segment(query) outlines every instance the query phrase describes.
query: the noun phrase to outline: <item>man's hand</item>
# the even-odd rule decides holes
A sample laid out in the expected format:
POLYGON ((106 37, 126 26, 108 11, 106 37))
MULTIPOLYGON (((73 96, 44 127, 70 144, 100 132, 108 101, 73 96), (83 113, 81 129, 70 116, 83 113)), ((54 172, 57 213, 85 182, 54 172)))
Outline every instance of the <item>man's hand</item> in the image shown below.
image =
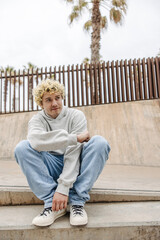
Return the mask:
POLYGON ((90 136, 88 131, 86 131, 78 135, 77 136, 77 141, 81 143, 84 142, 88 142, 90 140, 90 136))
POLYGON ((68 196, 66 195, 60 194, 62 193, 55 192, 54 196, 53 197, 52 206, 52 210, 54 211, 58 211, 64 209, 62 208, 67 208, 67 206, 68 196))

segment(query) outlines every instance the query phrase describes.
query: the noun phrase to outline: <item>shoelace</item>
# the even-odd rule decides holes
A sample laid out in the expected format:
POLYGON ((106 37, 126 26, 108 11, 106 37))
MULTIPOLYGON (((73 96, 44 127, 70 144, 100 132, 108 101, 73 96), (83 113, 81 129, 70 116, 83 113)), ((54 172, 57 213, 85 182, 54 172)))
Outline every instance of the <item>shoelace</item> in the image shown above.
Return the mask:
POLYGON ((41 216, 45 215, 46 216, 48 215, 46 214, 52 212, 52 208, 45 208, 41 214, 39 215, 41 216))
POLYGON ((83 206, 75 205, 73 205, 72 208, 73 214, 74 216, 78 214, 81 216, 83 216, 83 206))

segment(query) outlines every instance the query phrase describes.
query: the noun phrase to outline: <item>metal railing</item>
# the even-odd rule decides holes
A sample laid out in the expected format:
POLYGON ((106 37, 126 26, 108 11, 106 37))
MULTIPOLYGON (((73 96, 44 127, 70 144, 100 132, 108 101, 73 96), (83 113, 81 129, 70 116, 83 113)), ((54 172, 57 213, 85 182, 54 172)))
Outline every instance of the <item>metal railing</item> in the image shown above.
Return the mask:
POLYGON ((49 78, 53 78, 59 81, 65 85, 66 93, 64 104, 70 107, 94 105, 95 104, 104 104, 120 102, 143 100, 160 98, 160 57, 153 58, 115 61, 98 64, 86 64, 58 67, 32 70, 28 70, 9 72, 0 72, 0 114, 32 111, 41 109, 33 102, 32 90, 42 79, 49 78))

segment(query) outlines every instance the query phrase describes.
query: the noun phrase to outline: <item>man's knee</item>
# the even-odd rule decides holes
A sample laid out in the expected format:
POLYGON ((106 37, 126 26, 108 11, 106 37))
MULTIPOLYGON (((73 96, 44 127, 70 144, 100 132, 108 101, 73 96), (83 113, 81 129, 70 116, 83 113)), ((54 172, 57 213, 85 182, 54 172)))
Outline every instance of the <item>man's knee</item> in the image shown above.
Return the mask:
POLYGON ((29 146, 29 142, 27 140, 23 140, 19 142, 15 148, 14 152, 15 156, 15 157, 21 155, 23 155, 28 147, 29 146))
POLYGON ((92 143, 94 146, 95 151, 99 151, 104 150, 109 154, 110 150, 111 149, 109 144, 107 140, 103 137, 98 135, 97 135, 93 137, 92 137, 90 141, 92 141, 92 143))

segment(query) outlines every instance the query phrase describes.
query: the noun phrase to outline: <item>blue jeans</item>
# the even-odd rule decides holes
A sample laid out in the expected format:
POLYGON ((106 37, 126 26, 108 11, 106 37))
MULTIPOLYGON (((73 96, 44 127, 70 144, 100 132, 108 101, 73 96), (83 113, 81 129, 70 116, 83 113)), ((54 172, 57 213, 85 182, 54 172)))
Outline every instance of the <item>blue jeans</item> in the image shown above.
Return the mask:
MULTIPOLYGON (((44 207, 46 208, 52 206, 52 202, 53 196, 57 187, 57 180, 63 169, 63 161, 64 155, 53 155, 48 152, 43 151, 39 152, 32 148, 27 140, 23 140, 16 146, 15 151, 15 157, 17 162, 20 166, 27 179, 29 185, 34 194, 40 199, 44 201, 44 207)), ((75 182, 69 192, 69 201, 70 205, 79 205, 84 206, 85 202, 90 199, 89 192, 102 170, 105 164, 108 157, 110 151, 110 147, 107 141, 103 137, 99 136, 94 136, 86 143, 85 143, 81 152, 80 160, 81 162, 79 174, 75 182)))

